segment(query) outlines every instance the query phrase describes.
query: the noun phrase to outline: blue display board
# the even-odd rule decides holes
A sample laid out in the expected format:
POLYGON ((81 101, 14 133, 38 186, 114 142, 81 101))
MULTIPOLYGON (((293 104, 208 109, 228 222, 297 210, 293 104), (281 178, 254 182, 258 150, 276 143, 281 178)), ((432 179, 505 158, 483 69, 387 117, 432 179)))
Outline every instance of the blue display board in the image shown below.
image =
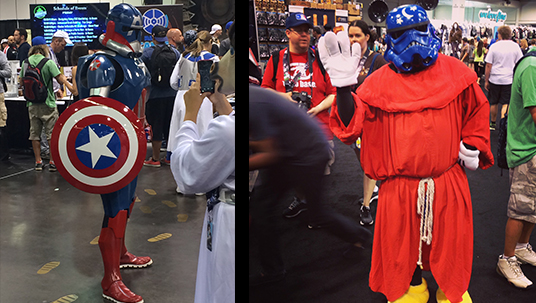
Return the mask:
MULTIPOLYGON (((49 45, 53 34, 58 30, 62 30, 68 33, 70 39, 73 43, 80 42, 86 43, 90 49, 99 49, 103 47, 98 40, 99 35, 105 32, 106 28, 106 17, 110 8, 108 3, 76 3, 72 4, 30 4, 30 16, 32 23, 31 27, 32 33, 32 37, 39 36, 43 36, 49 45)), ((66 46, 72 46, 71 43, 66 46)))

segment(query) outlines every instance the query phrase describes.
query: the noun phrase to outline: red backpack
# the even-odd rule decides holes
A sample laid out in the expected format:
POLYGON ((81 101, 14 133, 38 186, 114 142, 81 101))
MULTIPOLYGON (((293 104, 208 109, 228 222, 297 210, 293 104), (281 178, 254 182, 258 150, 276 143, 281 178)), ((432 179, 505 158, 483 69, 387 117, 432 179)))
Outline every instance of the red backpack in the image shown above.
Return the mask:
POLYGON ((46 101, 48 94, 48 90, 44 82, 42 75, 42 69, 46 63, 49 59, 44 57, 38 64, 38 66, 32 67, 29 62, 27 58, 24 62, 27 66, 22 79, 22 85, 24 98, 28 101, 34 103, 43 103, 46 101))

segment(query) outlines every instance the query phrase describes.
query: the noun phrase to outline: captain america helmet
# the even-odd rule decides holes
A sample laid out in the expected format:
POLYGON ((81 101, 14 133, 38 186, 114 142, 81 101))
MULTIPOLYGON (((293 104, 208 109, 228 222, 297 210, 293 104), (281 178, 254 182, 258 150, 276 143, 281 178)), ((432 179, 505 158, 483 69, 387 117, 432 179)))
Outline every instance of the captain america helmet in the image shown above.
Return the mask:
POLYGON ((126 45, 135 52, 142 52, 141 42, 141 38, 143 27, 143 19, 142 15, 138 9, 129 3, 120 3, 112 8, 108 13, 107 18, 107 30, 106 35, 111 37, 109 39, 120 44, 126 45), (113 29, 113 34, 108 32, 113 29), (113 24, 109 22, 113 20, 113 24), (109 25, 114 25, 113 27, 109 25))
POLYGON ((441 40, 436 36, 434 27, 430 22, 426 12, 423 8, 417 5, 406 5, 395 8, 389 13, 386 20, 387 31, 386 40, 387 48, 385 54, 385 59, 393 63, 400 72, 415 72, 423 69, 433 64, 437 59, 439 51, 441 47, 441 40))

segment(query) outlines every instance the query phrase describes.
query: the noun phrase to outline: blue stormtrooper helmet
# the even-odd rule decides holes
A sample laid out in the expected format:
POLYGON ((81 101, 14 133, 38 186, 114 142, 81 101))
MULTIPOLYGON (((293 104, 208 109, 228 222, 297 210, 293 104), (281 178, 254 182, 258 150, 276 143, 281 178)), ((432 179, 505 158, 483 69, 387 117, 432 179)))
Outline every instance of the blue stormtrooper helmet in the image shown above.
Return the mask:
POLYGON ((141 32, 143 29, 143 20, 142 15, 137 8, 130 4, 126 3, 122 3, 115 6, 108 12, 107 21, 107 27, 105 35, 100 38, 102 44, 118 52, 138 53, 142 53, 141 41, 141 32))
POLYGON ((392 62, 400 72, 414 72, 419 71, 431 65, 436 61, 441 44, 441 40, 435 35, 435 29, 429 20, 426 11, 421 7, 417 5, 405 5, 394 9, 389 13, 386 20, 387 32, 386 39, 387 49, 385 55, 386 60, 392 62))

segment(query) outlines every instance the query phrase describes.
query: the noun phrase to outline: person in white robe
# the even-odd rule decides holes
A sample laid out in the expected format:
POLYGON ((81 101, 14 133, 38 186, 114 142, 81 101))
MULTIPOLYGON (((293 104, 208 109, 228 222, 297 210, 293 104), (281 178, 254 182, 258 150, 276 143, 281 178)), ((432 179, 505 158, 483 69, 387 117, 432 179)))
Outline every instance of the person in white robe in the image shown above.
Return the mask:
MULTIPOLYGON (((176 134, 184 121, 185 107, 183 96, 185 92, 189 89, 192 82, 195 81, 197 73, 197 62, 204 60, 210 60, 214 62, 219 62, 219 57, 209 52, 211 46, 210 39, 210 35, 206 32, 206 37, 200 32, 194 42, 188 46, 175 66, 170 79, 170 84, 173 89, 177 90, 170 125, 170 134, 176 134), (205 37, 209 43, 202 42, 205 37)), ((213 106, 209 99, 205 97, 198 113, 196 125, 200 136, 204 133, 213 117, 213 106)), ((172 152, 178 146, 174 136, 169 136, 167 146, 167 151, 172 152)), ((182 192, 182 189, 178 188, 177 192, 182 192)))
POLYGON ((221 60, 217 66, 219 80, 217 81, 215 93, 200 93, 200 77, 198 73, 195 81, 184 95, 185 112, 183 122, 175 136, 177 147, 172 151, 171 160, 171 170, 178 186, 185 194, 189 194, 201 192, 213 192, 217 193, 208 200, 201 239, 196 282, 195 303, 235 303, 235 297, 235 133, 235 120, 234 111, 224 94, 234 93, 234 33, 231 40, 232 46, 228 52, 221 60), (201 135, 197 126, 199 110, 205 97, 210 100, 219 116, 210 121, 205 132, 201 135))

